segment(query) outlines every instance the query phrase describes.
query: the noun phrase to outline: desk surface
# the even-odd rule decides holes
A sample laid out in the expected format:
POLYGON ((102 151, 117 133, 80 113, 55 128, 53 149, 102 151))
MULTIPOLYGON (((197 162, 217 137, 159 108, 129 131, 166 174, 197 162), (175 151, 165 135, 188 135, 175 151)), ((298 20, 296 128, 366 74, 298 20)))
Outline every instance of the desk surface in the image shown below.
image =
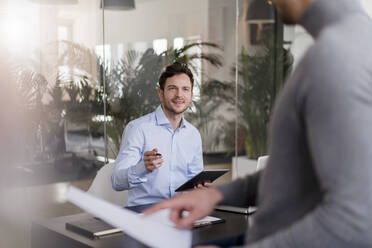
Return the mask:
MULTIPOLYGON (((89 217, 90 215, 86 213, 60 217, 38 222, 32 224, 32 248, 48 248, 53 247, 57 248, 66 247, 72 248, 89 247, 102 247, 118 248, 129 247, 134 248, 141 247, 148 247, 125 234, 117 234, 93 240, 80 235, 65 229, 65 223, 67 222, 79 220, 89 217)), ((193 237, 192 245, 212 243, 217 241, 235 237, 244 234, 248 225, 248 216, 240 214, 218 211, 214 211, 211 215, 225 219, 224 223, 215 224, 197 228, 192 231, 193 237)))

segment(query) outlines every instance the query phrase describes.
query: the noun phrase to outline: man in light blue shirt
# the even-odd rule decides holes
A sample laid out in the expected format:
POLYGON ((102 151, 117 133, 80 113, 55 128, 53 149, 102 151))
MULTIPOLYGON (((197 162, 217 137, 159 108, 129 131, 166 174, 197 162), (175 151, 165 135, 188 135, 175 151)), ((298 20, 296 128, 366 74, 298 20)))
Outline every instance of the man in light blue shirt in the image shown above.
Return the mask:
POLYGON ((193 92, 193 74, 186 65, 176 62, 166 68, 160 77, 158 94, 162 104, 154 112, 141 117, 128 123, 123 133, 121 148, 115 163, 115 168, 111 178, 114 190, 129 190, 128 206, 151 204, 175 195, 175 189, 203 170, 202 147, 201 137, 198 131, 194 126, 184 119, 183 114, 192 102, 193 92))

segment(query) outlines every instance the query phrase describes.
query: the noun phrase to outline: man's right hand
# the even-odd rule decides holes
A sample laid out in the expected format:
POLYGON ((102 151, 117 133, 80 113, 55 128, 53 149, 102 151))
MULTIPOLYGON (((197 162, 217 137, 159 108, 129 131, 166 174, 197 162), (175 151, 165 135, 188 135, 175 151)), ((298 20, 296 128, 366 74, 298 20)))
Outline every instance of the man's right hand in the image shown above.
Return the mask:
POLYGON ((152 149, 154 150, 144 152, 144 156, 143 158, 144 164, 147 170, 151 172, 158 168, 162 165, 163 162, 162 157, 161 155, 157 155, 158 153, 158 149, 156 148, 152 149))
POLYGON ((148 209, 144 213, 144 215, 149 215, 162 209, 170 208, 170 218, 172 222, 174 222, 177 228, 185 229, 191 229, 193 225, 193 222, 206 216, 212 212, 216 204, 220 202, 223 198, 222 193, 215 188, 211 187, 207 188, 197 189, 192 191, 179 194, 172 198, 168 200, 163 201, 148 209), (188 211, 189 213, 187 216, 183 216, 182 213, 184 211, 188 211))

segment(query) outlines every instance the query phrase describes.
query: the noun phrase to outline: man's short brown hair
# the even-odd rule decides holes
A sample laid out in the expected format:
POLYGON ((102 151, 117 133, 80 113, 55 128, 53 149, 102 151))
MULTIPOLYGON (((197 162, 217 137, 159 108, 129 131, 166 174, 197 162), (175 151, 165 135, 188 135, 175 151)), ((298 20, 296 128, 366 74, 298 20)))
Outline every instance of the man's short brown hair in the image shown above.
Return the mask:
POLYGON ((190 79, 192 88, 193 88, 194 78, 193 80, 193 75, 191 71, 186 64, 178 62, 176 62, 172 64, 166 67, 166 68, 161 75, 159 79, 159 83, 160 89, 164 90, 165 83, 167 79, 168 78, 172 77, 175 75, 182 74, 182 73, 186 74, 189 78, 190 79))

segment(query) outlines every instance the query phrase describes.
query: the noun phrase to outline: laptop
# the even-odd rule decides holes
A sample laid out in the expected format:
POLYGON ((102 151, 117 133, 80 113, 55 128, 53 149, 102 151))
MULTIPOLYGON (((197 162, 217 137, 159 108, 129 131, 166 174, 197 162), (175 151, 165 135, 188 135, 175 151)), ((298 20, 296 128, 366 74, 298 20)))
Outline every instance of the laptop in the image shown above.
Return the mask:
POLYGON ((238 207, 225 205, 219 205, 215 207, 215 210, 230 212, 242 214, 248 215, 253 214, 256 210, 258 208, 254 207, 250 207, 246 208, 242 207, 238 207))
MULTIPOLYGON (((237 213, 249 215, 254 213, 257 209, 256 207, 239 207, 224 205, 220 205, 215 207, 216 210, 237 213)), ((256 171, 263 169, 266 165, 269 157, 267 154, 266 156, 262 156, 258 158, 257 164, 256 171)))

